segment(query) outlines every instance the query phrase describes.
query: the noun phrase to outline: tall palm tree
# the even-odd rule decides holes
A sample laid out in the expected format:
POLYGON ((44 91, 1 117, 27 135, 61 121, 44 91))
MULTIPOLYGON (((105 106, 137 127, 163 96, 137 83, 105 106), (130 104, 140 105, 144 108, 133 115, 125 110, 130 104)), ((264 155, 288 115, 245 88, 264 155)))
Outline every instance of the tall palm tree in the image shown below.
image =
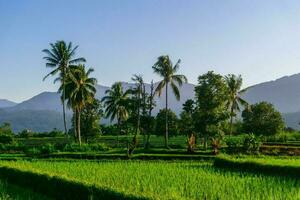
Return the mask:
POLYGON ((120 130, 120 127, 121 123, 127 120, 129 115, 128 107, 128 103, 129 93, 127 92, 123 92, 122 86, 121 82, 117 82, 112 85, 111 89, 106 90, 105 94, 107 95, 102 98, 102 102, 104 102, 106 119, 110 117, 111 122, 112 121, 117 118, 117 124, 120 130))
POLYGON ((97 81, 95 78, 91 78, 90 75, 94 70, 91 68, 86 71, 85 66, 83 65, 79 65, 77 66, 71 66, 70 68, 70 72, 68 75, 64 86, 61 86, 60 91, 63 90, 66 97, 68 107, 69 106, 73 110, 75 117, 75 135, 77 138, 80 145, 81 143, 81 133, 80 120, 81 112, 87 104, 91 103, 93 102, 96 91, 96 85, 97 81))
MULTIPOLYGON (((166 96, 165 105, 165 109, 168 110, 168 90, 169 84, 177 100, 180 100, 180 93, 178 87, 178 86, 182 86, 183 82, 187 82, 187 78, 184 75, 176 74, 179 69, 180 60, 180 58, 174 66, 168 55, 164 55, 166 56, 160 56, 157 61, 153 66, 154 73, 159 75, 159 76, 163 78, 159 83, 156 88, 155 92, 156 92, 160 97, 162 92, 163 88, 165 88, 166 96)), ((165 146, 168 147, 168 118, 167 113, 169 112, 166 112, 165 121, 165 128, 166 126, 165 133, 165 146)))
MULTIPOLYGON (((72 43, 70 41, 67 45, 65 41, 58 41, 55 43, 50 43, 50 48, 48 49, 44 49, 43 51, 46 55, 46 56, 42 58, 46 60, 46 67, 52 68, 53 70, 42 79, 44 80, 50 76, 55 76, 53 75, 59 74, 59 76, 54 82, 60 81, 63 89, 65 86, 66 77, 69 71, 69 66, 72 65, 83 63, 87 60, 81 57, 79 58, 75 58, 76 51, 78 47, 78 46, 73 47, 72 43)), ((65 112, 65 94, 64 90, 65 89, 61 90, 62 94, 63 116, 63 120, 64 124, 65 134, 67 134, 67 130, 65 112)))
POLYGON ((140 75, 134 74, 131 80, 135 82, 135 89, 134 87, 136 97, 137 99, 137 119, 136 136, 140 131, 140 117, 141 101, 142 100, 141 98, 144 92, 145 86, 142 75, 140 75))
POLYGON ((242 79, 241 75, 235 76, 237 75, 232 74, 228 74, 230 75, 225 76, 225 80, 227 85, 229 94, 228 95, 229 98, 227 102, 227 108, 229 109, 230 113, 230 134, 231 136, 232 132, 233 119, 236 115, 237 110, 239 113, 240 109, 240 106, 247 107, 248 107, 249 104, 240 96, 245 92, 246 92, 247 88, 242 90, 241 91, 242 83, 242 79))

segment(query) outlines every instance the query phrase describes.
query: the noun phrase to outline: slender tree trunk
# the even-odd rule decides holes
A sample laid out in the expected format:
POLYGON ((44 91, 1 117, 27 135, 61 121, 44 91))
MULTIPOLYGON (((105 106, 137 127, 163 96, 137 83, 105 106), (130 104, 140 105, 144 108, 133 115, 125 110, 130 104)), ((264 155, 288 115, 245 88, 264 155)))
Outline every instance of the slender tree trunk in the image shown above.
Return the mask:
MULTIPOLYGON (((150 107, 149 108, 149 119, 152 115, 152 109, 154 94, 153 95, 154 88, 153 79, 151 82, 151 86, 150 90, 151 89, 150 93, 149 102, 150 107)), ((150 144, 150 141, 151 131, 148 130, 147 138, 146 139, 145 148, 149 148, 150 144)), ((152 122, 151 123, 152 125, 152 122)))
POLYGON ((63 84, 62 82, 63 86, 63 101, 62 99, 63 103, 62 101, 63 107, 63 116, 64 128, 65 134, 67 137, 67 127, 66 122, 65 107, 65 97, 66 99, 65 94, 65 79, 66 71, 64 70, 66 70, 64 67, 63 72, 63 78, 62 76, 63 80, 63 84))
POLYGON ((73 121, 74 124, 74 136, 76 141, 78 136, 77 131, 77 110, 76 109, 72 112, 74 112, 74 118, 73 116, 74 120, 73 118, 74 122, 73 121))
POLYGON ((232 134, 233 120, 233 106, 231 106, 230 120, 230 135, 229 133, 230 137, 232 134))
POLYGON ((78 141, 80 146, 81 144, 81 134, 80 119, 80 111, 78 108, 77 118, 78 116, 77 124, 78 122, 77 126, 78 132, 77 130, 78 134, 78 141))
POLYGON ((137 122, 136 135, 138 135, 140 128, 140 106, 141 102, 140 97, 140 92, 138 95, 138 102, 137 115, 137 119, 138 117, 137 122))
POLYGON ((166 84, 166 100, 165 104, 166 102, 165 109, 166 107, 165 118, 165 147, 168 148, 168 81, 166 84))

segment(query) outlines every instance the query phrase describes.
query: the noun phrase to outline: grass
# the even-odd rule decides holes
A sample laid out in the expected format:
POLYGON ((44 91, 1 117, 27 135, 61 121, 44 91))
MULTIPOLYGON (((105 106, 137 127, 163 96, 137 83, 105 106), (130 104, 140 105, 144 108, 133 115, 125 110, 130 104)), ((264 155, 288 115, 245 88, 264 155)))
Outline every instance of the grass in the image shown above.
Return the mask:
POLYGON ((3 200, 46 200, 50 199, 42 195, 31 192, 33 191, 28 190, 12 185, 6 183, 5 181, 1 180, 0 183, 0 199, 3 200))
POLYGON ((257 157, 251 156, 239 156, 235 157, 231 156, 221 156, 214 159, 214 167, 235 171, 239 170, 240 171, 250 172, 255 174, 259 173, 274 176, 279 176, 288 177, 300 180, 300 159, 292 157, 273 157, 261 156, 257 157))
POLYGON ((53 161, 0 161, 0 166, 5 166, 21 170, 47 174, 53 176, 58 176, 66 179, 70 181, 82 182, 104 188, 108 188, 121 193, 154 199, 217 199, 232 200, 237 199, 241 200, 246 199, 261 199, 265 200, 286 199, 300 199, 300 182, 296 179, 292 179, 281 177, 266 176, 259 174, 251 174, 240 172, 227 171, 216 169, 208 162, 184 161, 174 161, 170 162, 164 161, 103 161, 99 162, 77 161, 73 162, 53 161))
POLYGON ((226 157, 234 161, 243 162, 249 162, 256 163, 264 165, 281 166, 288 166, 299 167, 300 169, 300 158, 298 157, 279 156, 238 156, 234 157, 233 156, 229 157, 226 157))

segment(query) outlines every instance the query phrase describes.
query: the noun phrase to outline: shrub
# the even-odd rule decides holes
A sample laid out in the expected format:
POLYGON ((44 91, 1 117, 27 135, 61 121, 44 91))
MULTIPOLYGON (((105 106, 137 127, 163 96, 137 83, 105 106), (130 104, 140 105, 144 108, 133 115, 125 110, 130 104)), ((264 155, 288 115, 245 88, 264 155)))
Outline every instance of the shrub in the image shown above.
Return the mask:
POLYGON ((245 152, 250 154, 254 153, 258 153, 259 149, 261 145, 261 143, 260 138, 256 137, 253 133, 251 133, 244 138, 243 147, 245 152))
POLYGON ((26 148, 24 149, 24 153, 28 155, 37 155, 41 154, 41 153, 40 149, 39 149, 35 147, 29 147, 31 148, 26 148))
POLYGON ((221 140, 218 138, 212 138, 211 141, 211 145, 213 150, 213 154, 216 155, 219 153, 219 150, 221 146, 221 140))
POLYGON ((242 146, 243 146, 244 139, 245 138, 241 136, 239 137, 230 137, 226 138, 225 142, 227 146, 227 149, 228 153, 238 153, 242 146))
POLYGON ((13 136, 11 135, 0 135, 0 143, 3 144, 9 144, 13 143, 13 136))
POLYGON ((49 154, 55 152, 56 150, 53 144, 47 143, 49 144, 46 144, 42 146, 41 145, 40 152, 43 154, 49 154))
POLYGON ((71 143, 73 144, 66 144, 64 148, 63 147, 63 151, 70 152, 85 152, 102 151, 109 150, 109 147, 105 144, 100 143, 90 144, 82 144, 80 147, 80 145, 76 143, 71 143))

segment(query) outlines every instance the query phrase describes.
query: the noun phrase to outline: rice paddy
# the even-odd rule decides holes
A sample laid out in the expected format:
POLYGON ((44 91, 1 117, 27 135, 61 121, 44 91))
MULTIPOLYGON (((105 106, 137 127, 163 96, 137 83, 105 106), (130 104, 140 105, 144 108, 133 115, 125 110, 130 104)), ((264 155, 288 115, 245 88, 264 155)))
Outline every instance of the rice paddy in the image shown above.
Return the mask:
POLYGON ((164 161, 103 161, 99 162, 79 161, 23 161, 1 161, 0 166, 6 166, 22 170, 62 177, 70 181, 81 182, 98 187, 111 189, 116 192, 152 199, 220 199, 229 200, 240 199, 238 200, 249 199, 274 200, 275 199, 300 199, 300 182, 296 179, 268 176, 260 174, 250 174, 242 172, 234 172, 216 169, 208 162, 184 161, 174 161, 170 162, 164 161))

